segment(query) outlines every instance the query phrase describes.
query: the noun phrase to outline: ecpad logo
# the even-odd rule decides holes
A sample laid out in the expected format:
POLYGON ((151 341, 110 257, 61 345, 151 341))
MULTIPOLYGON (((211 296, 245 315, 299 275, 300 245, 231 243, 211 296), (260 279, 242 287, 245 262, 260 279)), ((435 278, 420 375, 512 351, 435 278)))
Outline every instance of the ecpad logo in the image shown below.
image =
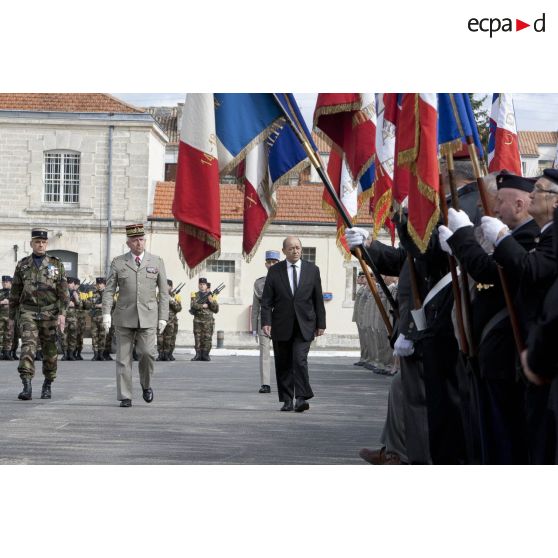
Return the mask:
MULTIPOLYGON (((488 32, 491 39, 495 32, 507 32, 520 31, 532 25, 519 19, 515 18, 515 29, 513 28, 512 19, 510 18, 480 18, 482 19, 472 18, 468 20, 468 29, 472 32, 488 32)), ((532 26, 535 32, 545 32, 545 12, 542 16, 534 21, 532 26)))

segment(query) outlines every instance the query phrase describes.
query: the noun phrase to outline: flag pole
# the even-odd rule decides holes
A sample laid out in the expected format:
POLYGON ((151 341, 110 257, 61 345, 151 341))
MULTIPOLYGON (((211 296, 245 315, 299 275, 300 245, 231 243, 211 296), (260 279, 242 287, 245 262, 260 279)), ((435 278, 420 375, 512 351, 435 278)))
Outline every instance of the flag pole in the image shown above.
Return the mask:
MULTIPOLYGON (((335 190, 327 174, 324 169, 319 153, 314 151, 299 122, 295 122, 292 117, 279 100, 277 94, 273 94, 274 98, 307 154, 313 166, 314 166, 332 199, 346 227, 350 228, 354 227, 352 221, 345 208, 339 199, 335 190)), ((392 326, 388 315, 378 294, 375 282, 370 275, 369 266, 392 308, 395 316, 399 317, 398 306, 374 263, 368 255, 366 251, 362 251, 359 246, 354 249, 355 255, 359 261, 367 279, 369 286, 377 304, 387 329, 390 336, 392 335, 392 326)), ((285 95, 285 100, 290 106, 294 116, 296 118, 289 99, 285 95)))
MULTIPOLYGON (((514 308, 506 275, 504 269, 498 266, 498 270, 511 325, 518 354, 521 354, 525 347, 520 330, 517 315, 514 308)), ((483 210, 485 216, 493 216, 492 210, 488 201, 486 189, 480 168, 480 164, 477 155, 476 148, 472 136, 466 136, 467 145, 473 165, 478 187, 483 210)))
MULTIPOLYGON (((456 313, 456 319, 462 352, 466 354, 470 354, 470 349, 466 334, 461 295, 461 291, 458 280, 456 263, 454 255, 448 254, 448 260, 449 262, 456 313)), ((441 187, 439 194, 440 206, 445 226, 448 226, 448 209, 446 197, 441 187)), ((450 187, 452 195, 452 206, 454 202, 453 198, 454 190, 456 193, 455 182, 453 174, 453 164, 451 175, 449 171, 450 165, 448 160, 448 174, 450 178, 450 187)), ((442 184, 442 178, 440 175, 440 184, 442 184)), ((447 151, 451 154, 451 149, 447 151)), ((465 288, 465 284, 462 286, 465 288)))

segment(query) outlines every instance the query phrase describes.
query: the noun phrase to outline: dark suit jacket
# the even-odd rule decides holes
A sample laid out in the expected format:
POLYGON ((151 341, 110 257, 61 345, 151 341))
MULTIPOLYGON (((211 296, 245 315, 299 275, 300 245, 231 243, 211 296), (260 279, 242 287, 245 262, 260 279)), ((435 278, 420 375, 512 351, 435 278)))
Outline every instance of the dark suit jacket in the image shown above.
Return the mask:
POLYGON ((524 337, 528 330, 538 319, 544 298, 556 278, 556 257, 553 245, 554 225, 550 225, 538 238, 537 246, 529 252, 511 236, 503 239, 494 250, 494 258, 510 275, 515 274, 520 282, 516 302, 520 315, 524 337))
POLYGON ((269 269, 263 291, 261 303, 261 326, 271 325, 273 339, 279 341, 286 341, 291 338, 295 321, 297 320, 303 338, 307 341, 313 340, 315 329, 326 329, 326 320, 319 268, 311 262, 302 261, 299 281, 296 293, 292 296, 287 269, 287 261, 283 260, 269 269))

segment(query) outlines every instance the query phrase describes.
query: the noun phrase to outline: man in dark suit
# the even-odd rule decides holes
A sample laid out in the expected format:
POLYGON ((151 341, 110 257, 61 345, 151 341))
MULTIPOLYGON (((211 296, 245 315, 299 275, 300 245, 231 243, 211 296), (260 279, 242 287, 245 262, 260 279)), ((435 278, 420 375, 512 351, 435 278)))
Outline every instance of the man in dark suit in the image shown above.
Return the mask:
POLYGON ((301 260, 302 250, 301 242, 297 237, 289 236, 283 242, 283 253, 287 258, 269 269, 261 300, 261 321, 263 334, 272 337, 279 401, 284 402, 281 411, 292 411, 295 396, 294 412, 302 412, 309 409, 308 400, 314 396, 309 382, 307 357, 310 345, 315 336, 323 335, 326 325, 325 313, 319 268, 314 264, 301 260))

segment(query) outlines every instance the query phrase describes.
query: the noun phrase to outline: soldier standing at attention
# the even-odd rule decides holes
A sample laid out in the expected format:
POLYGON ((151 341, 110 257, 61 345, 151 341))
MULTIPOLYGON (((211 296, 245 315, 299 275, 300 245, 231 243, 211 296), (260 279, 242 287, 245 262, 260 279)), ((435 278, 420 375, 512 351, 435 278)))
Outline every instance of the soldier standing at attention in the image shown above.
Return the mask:
POLYGON ((87 307, 90 311, 91 321, 91 331, 92 343, 94 354, 91 360, 96 361, 100 361, 104 360, 103 356, 103 352, 105 349, 105 338, 106 334, 103 322, 103 292, 106 286, 106 279, 103 277, 96 277, 96 290, 92 297, 87 300, 87 307))
POLYGON ((199 278, 199 290, 191 293, 191 303, 190 312, 194 317, 193 324, 193 328, 195 340, 195 347, 196 355, 190 360, 197 361, 210 361, 209 353, 212 345, 212 338, 214 326, 214 318, 213 314, 217 313, 219 309, 216 298, 210 295, 206 297, 210 285, 205 278, 199 278), (205 302, 199 302, 204 299, 205 297, 205 302))
POLYGON ((109 331, 113 318, 117 341, 116 369, 117 395, 121 407, 132 407, 132 369, 134 340, 136 343, 139 359, 139 372, 144 402, 151 403, 154 397, 151 381, 153 376, 156 345, 156 332, 165 330, 168 319, 168 289, 164 262, 160 257, 145 251, 145 233, 143 224, 126 225, 127 245, 131 251, 113 259, 103 297, 102 317, 105 331, 109 331), (111 311, 117 287, 120 292, 111 318, 111 311))
MULTIPOLYGON (((261 320, 260 305, 266 278, 266 275, 255 280, 252 309, 252 334, 258 338, 260 354, 259 360, 260 368, 260 376, 261 386, 258 393, 270 393, 270 348, 271 340, 269 336, 264 335, 261 326, 261 320)), ((265 252, 265 265, 267 270, 280 260, 280 251, 269 250, 265 252)))
POLYGON ((12 282, 12 277, 5 275, 2 278, 2 288, 0 291, 0 343, 2 351, 1 356, 1 360, 13 360, 12 354, 13 328, 9 328, 9 299, 12 282))
POLYGON ((76 283, 80 300, 80 307, 77 311, 77 335, 76 350, 74 356, 76 360, 83 360, 81 354, 83 347, 83 335, 86 328, 86 317, 87 311, 85 307, 88 296, 88 292, 85 290, 80 290, 81 281, 76 277, 76 283))
POLYGON ((76 361, 77 340, 78 318, 78 312, 81 307, 81 301, 77 289, 76 278, 68 277, 67 279, 69 290, 70 301, 68 307, 66 317, 66 325, 63 336, 63 356, 61 360, 76 361))
POLYGON ((32 400, 31 382, 35 372, 34 359, 39 341, 43 352, 43 372, 45 379, 42 388, 41 399, 51 399, 51 385, 56 377, 57 363, 56 330, 64 331, 66 310, 69 302, 68 286, 63 263, 57 258, 46 253, 48 242, 48 234, 46 229, 32 229, 30 243, 33 253, 19 261, 15 269, 9 305, 10 328, 18 311, 22 344, 18 369, 23 385, 23 390, 17 397, 22 400, 32 400))
POLYGON ((158 361, 168 361, 175 360, 172 354, 174 347, 173 341, 176 337, 176 330, 178 325, 177 318, 177 313, 183 309, 178 295, 173 293, 173 281, 169 279, 167 280, 169 296, 169 319, 167 325, 164 330, 157 335, 157 344, 159 354, 157 358, 158 361))

